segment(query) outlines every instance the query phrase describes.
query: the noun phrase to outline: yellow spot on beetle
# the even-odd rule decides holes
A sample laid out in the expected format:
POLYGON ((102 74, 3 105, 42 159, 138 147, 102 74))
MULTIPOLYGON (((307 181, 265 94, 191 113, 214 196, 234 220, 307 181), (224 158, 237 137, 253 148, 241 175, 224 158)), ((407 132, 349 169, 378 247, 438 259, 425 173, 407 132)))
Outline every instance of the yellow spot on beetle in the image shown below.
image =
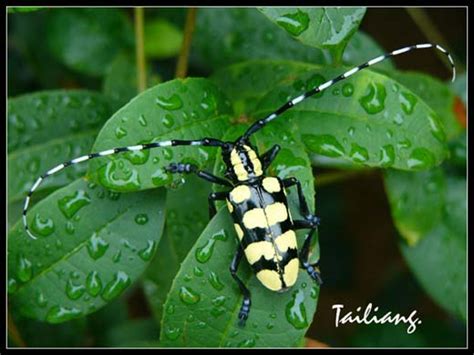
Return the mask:
POLYGON ((297 280, 299 267, 299 262, 298 258, 295 258, 290 261, 287 264, 284 269, 283 278, 285 283, 287 287, 293 286, 297 280))
POLYGON ((249 187, 245 185, 241 185, 236 187, 230 192, 230 197, 234 203, 241 203, 251 197, 251 191, 249 187))
POLYGON ((255 208, 246 212, 243 217, 243 221, 244 225, 247 229, 251 229, 259 227, 260 228, 265 228, 268 226, 267 221, 264 210, 260 208, 255 208))
POLYGON ((265 259, 269 260, 273 259, 275 254, 275 250, 271 242, 265 241, 258 241, 260 242, 255 242, 248 245, 245 250, 245 254, 248 261, 251 265, 258 261, 263 255, 265 259))
POLYGON ((265 190, 270 193, 277 192, 281 191, 281 187, 280 183, 278 179, 274 177, 267 177, 263 179, 262 183, 265 190))
POLYGON ((234 227, 236 231, 237 235, 237 236, 239 240, 243 240, 242 239, 244 235, 244 233, 242 229, 239 224, 236 224, 235 222, 234 227))
POLYGON ((267 217, 268 221, 269 226, 285 221, 288 217, 288 212, 286 207, 284 203, 278 202, 277 202, 270 205, 265 208, 265 213, 267 217))
POLYGON ((259 271, 256 275, 256 276, 263 285, 269 289, 273 291, 277 291, 281 289, 282 287, 281 281, 279 275, 276 271, 272 270, 267 270, 266 269, 259 271))
POLYGON ((232 205, 228 199, 226 199, 226 201, 227 207, 230 213, 232 213, 234 209, 233 205, 232 205))
POLYGON ((244 181, 248 180, 248 173, 245 169, 243 164, 241 163, 238 164, 233 166, 234 172, 237 177, 238 180, 240 181, 244 181))
POLYGON ((293 230, 289 230, 277 237, 276 238, 275 243, 277 248, 279 252, 285 252, 290 248, 296 248, 297 246, 296 235, 294 231, 293 230))

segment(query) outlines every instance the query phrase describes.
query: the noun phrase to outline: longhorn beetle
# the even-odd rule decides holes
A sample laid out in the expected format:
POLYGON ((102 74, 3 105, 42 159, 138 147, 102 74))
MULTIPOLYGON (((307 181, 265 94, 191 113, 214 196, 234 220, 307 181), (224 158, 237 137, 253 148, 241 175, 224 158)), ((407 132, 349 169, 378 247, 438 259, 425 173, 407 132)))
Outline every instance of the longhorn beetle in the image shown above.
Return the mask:
POLYGON ((230 271, 243 295, 243 300, 238 316, 241 325, 244 325, 251 307, 251 293, 237 275, 239 263, 244 255, 261 283, 272 291, 282 292, 294 285, 297 279, 299 267, 304 268, 315 282, 322 284, 318 263, 309 264, 309 251, 312 237, 320 222, 319 218, 310 212, 300 183, 295 177, 284 179, 265 176, 265 172, 280 150, 278 143, 260 157, 250 142, 250 137, 293 106, 368 67, 394 56, 416 49, 435 48, 447 56, 452 66, 454 82, 455 76, 455 67, 452 57, 445 49, 438 45, 427 43, 404 47, 374 58, 290 100, 268 116, 253 123, 242 136, 233 142, 226 142, 213 138, 205 138, 198 140, 172 140, 115 148, 78 157, 58 165, 39 177, 28 192, 23 209, 23 221, 26 232, 31 238, 36 239, 28 228, 26 216, 31 195, 45 178, 60 171, 68 166, 96 158, 128 151, 139 151, 152 148, 176 146, 204 146, 221 148, 222 157, 226 166, 225 179, 199 169, 196 165, 179 162, 171 164, 165 169, 171 173, 195 174, 206 181, 228 187, 230 191, 210 193, 209 198, 209 212, 211 219, 216 213, 215 201, 226 201, 228 209, 232 216, 239 244, 230 266, 230 271), (293 220, 289 211, 285 189, 296 186, 299 200, 299 208, 303 219, 293 220), (298 252, 295 231, 299 229, 309 229, 300 252, 298 252))

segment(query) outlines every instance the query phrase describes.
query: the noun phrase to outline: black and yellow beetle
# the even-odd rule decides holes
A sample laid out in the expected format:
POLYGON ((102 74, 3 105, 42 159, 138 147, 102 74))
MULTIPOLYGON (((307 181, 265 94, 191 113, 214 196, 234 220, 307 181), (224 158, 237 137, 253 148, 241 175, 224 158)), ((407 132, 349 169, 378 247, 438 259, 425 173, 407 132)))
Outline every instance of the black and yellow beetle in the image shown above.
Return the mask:
POLYGON ((273 291, 282 292, 294 285, 297 279, 300 265, 317 283, 322 284, 318 264, 309 264, 309 250, 312 237, 319 224, 319 218, 310 213, 299 181, 294 178, 282 179, 265 175, 266 170, 278 154, 280 147, 275 145, 260 157, 250 142, 250 136, 293 106, 343 80, 363 69, 389 58, 416 49, 435 48, 448 56, 453 70, 453 81, 455 77, 455 67, 451 56, 445 49, 438 45, 426 43, 401 48, 373 59, 349 70, 335 78, 326 82, 291 100, 266 117, 253 123, 244 134, 234 142, 226 142, 213 138, 205 138, 198 140, 172 140, 111 149, 82 156, 55 166, 37 179, 29 191, 25 201, 23 212, 23 221, 26 232, 31 238, 37 239, 28 228, 26 216, 28 207, 32 194, 45 178, 60 171, 68 166, 95 158, 128 151, 138 151, 152 148, 189 145, 196 146, 208 146, 221 148, 222 157, 226 167, 225 178, 220 178, 200 169, 193 164, 173 163, 166 168, 169 173, 193 173, 209 182, 227 186, 229 191, 209 194, 209 210, 211 218, 216 212, 215 201, 221 200, 226 202, 233 219, 239 245, 231 264, 230 271, 244 296, 239 315, 240 323, 244 324, 249 314, 251 303, 250 292, 236 274, 239 264, 244 254, 261 284, 273 291), (298 193, 300 211, 303 219, 293 220, 289 211, 285 189, 295 185, 298 193), (301 249, 298 253, 295 231, 299 229, 310 229, 301 249))

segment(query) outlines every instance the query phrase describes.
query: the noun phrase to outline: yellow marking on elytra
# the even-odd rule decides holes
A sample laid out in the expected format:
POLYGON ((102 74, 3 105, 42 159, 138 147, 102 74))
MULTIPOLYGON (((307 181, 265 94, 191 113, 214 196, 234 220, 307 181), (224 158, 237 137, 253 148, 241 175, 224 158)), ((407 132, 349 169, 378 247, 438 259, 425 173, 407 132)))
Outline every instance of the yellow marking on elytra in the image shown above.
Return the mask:
POLYGON ((299 262, 298 258, 295 258, 290 261, 287 264, 284 268, 283 278, 285 283, 287 287, 290 287, 294 285, 296 281, 298 276, 299 266, 299 262))
POLYGON ((242 220, 244 224, 244 225, 247 229, 251 229, 259 227, 260 228, 265 228, 268 226, 267 221, 264 210, 261 208, 255 208, 250 210, 245 213, 242 220))
POLYGON ((245 250, 245 254, 248 261, 251 265, 258 261, 262 256, 266 259, 269 260, 273 259, 275 254, 275 250, 271 242, 267 241, 258 241, 260 242, 255 242, 248 245, 245 250))
POLYGON ((294 231, 293 230, 289 230, 284 233, 277 237, 276 236, 275 243, 278 250, 278 251, 282 253, 287 251, 289 247, 290 248, 294 248, 293 249, 297 247, 296 235, 294 231))
POLYGON ((262 167, 260 160, 257 158, 253 159, 251 159, 251 160, 253 167, 254 174, 257 176, 261 176, 263 174, 262 167))
POLYGON ((268 224, 271 226, 278 223, 285 221, 288 217, 288 212, 286 207, 284 203, 278 202, 277 202, 270 205, 265 208, 265 216, 266 214, 268 220, 268 224))
POLYGON ((259 271, 256 275, 256 276, 264 286, 273 291, 277 291, 281 289, 282 287, 281 281, 279 275, 276 271, 264 269, 264 270, 259 271))
POLYGON ((238 164, 241 164, 242 162, 236 149, 234 148, 231 152, 231 164, 234 166, 238 164))
POLYGON ((241 241, 244 235, 244 233, 242 229, 239 224, 234 223, 234 227, 236 231, 238 239, 241 241))
POLYGON ((274 177, 267 177, 263 179, 262 183, 263 187, 267 192, 272 193, 281 191, 281 187, 280 183, 278 179, 274 177))
POLYGON ((248 173, 245 169, 244 165, 242 163, 238 163, 240 164, 233 165, 234 172, 237 177, 238 180, 240 181, 244 181, 248 180, 248 173))
POLYGON ((232 213, 234 209, 233 205, 232 205, 228 199, 226 199, 226 201, 227 207, 230 213, 232 213))
POLYGON ((251 191, 249 187, 245 185, 241 185, 236 187, 230 192, 230 197, 234 203, 235 203, 239 204, 248 199, 250 199, 251 195, 251 191))

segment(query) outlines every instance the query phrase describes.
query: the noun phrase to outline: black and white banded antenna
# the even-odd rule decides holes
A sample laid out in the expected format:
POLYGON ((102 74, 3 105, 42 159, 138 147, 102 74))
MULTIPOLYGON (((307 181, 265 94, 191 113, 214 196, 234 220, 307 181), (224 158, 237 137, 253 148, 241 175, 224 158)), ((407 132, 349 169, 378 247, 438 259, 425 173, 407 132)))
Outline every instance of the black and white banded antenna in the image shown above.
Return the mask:
POLYGON ((447 56, 452 68, 452 81, 455 81, 456 73, 454 62, 452 57, 447 50, 439 45, 430 43, 425 43, 423 44, 418 44, 404 47, 385 54, 381 55, 347 71, 344 73, 294 98, 283 105, 274 112, 270 114, 265 118, 254 122, 248 129, 241 138, 242 141, 246 141, 253 134, 265 126, 270 122, 292 107, 305 100, 305 99, 314 95, 349 77, 362 70, 392 57, 418 49, 423 49, 434 48, 440 51, 447 56))
POLYGON ((27 212, 31 197, 33 193, 46 178, 60 171, 69 166, 97 158, 128 151, 140 151, 153 148, 161 147, 184 146, 203 146, 224 147, 225 143, 217 139, 211 138, 205 138, 198 140, 172 140, 129 146, 110 149, 95 153, 84 155, 57 165, 39 177, 30 189, 25 200, 22 219, 25 230, 31 239, 38 239, 30 230, 27 223, 27 212))

